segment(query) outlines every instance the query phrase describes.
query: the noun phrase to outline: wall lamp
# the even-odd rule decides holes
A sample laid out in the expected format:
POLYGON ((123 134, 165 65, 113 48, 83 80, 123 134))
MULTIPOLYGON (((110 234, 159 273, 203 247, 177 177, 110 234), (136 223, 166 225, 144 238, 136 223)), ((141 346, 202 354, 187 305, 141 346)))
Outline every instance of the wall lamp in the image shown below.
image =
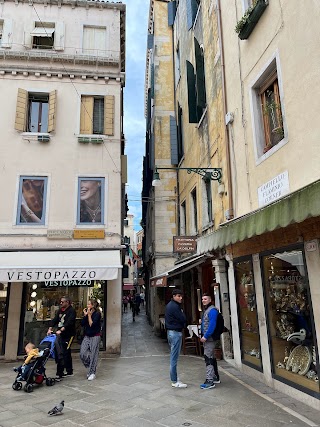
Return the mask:
POLYGON ((202 176, 205 181, 215 180, 221 183, 222 175, 222 168, 203 168, 181 167, 159 167, 155 166, 155 169, 153 177, 152 186, 156 187, 161 185, 161 182, 158 170, 186 170, 189 175, 193 172, 198 174, 202 176))

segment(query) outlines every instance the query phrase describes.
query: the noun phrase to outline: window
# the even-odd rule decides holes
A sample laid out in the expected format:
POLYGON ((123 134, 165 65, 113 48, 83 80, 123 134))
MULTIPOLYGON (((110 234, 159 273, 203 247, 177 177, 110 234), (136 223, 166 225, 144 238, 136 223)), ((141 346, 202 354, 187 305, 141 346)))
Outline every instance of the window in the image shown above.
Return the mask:
POLYGON ((1 44, 3 33, 3 21, 0 21, 0 46, 1 48, 1 44))
POLYGON ((88 55, 101 56, 105 56, 106 50, 106 27, 102 27, 84 26, 83 31, 83 53, 88 55))
POLYGON ((181 72, 180 65, 180 51, 179 44, 178 44, 175 51, 175 84, 176 88, 180 79, 181 72))
POLYGON ((184 154, 184 150, 183 133, 183 111, 180 105, 178 103, 178 157, 179 163, 182 158, 184 154))
POLYGON ((35 49, 52 49, 54 46, 55 23, 36 22, 35 23, 35 27, 31 33, 32 39, 32 48, 35 49))
POLYGON ((29 92, 23 89, 18 89, 17 100, 15 125, 15 129, 21 132, 26 132, 45 133, 55 131, 56 102, 57 96, 57 92, 53 91, 49 93, 35 93, 29 92))
POLYGON ((46 197, 47 189, 47 177, 26 177, 22 176, 20 178, 18 200, 17 225, 22 225, 26 224, 35 225, 45 224, 46 197))
POLYGON ((198 232, 198 225, 197 206, 197 194, 196 187, 191 193, 191 207, 192 213, 191 211, 192 223, 192 234, 197 234, 198 232))
POLYGON ((180 235, 186 235, 186 202, 184 202, 181 204, 180 211, 180 235))
POLYGON ((206 107, 206 94, 205 77, 205 73, 203 48, 199 44, 196 38, 194 38, 195 51, 196 73, 196 84, 197 106, 197 114, 198 120, 199 122, 206 107))
POLYGON ((210 225, 213 220, 212 203, 212 201, 211 180, 203 180, 204 184, 203 189, 204 187, 204 195, 203 202, 204 200, 203 218, 203 222, 204 226, 210 225))
POLYGON ((110 95, 104 96, 91 96, 83 95, 81 98, 80 127, 80 134, 88 135, 89 134, 97 134, 114 135, 114 96, 110 95))
POLYGON ((187 5, 187 29, 189 30, 192 28, 196 18, 200 4, 200 0, 187 0, 186 7, 187 5))
POLYGON ((77 224, 104 224, 104 178, 93 178, 83 177, 78 179, 78 195, 77 224))
POLYGON ((123 278, 129 278, 129 269, 128 265, 124 264, 123 267, 123 278))

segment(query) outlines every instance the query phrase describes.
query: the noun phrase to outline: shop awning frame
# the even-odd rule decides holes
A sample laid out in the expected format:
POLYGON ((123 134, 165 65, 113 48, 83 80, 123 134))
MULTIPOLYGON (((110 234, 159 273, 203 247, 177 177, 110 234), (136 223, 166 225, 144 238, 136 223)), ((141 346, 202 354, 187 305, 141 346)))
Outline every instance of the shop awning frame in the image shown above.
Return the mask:
POLYGON ((298 223, 302 222, 308 218, 320 216, 320 180, 311 184, 284 197, 271 204, 221 225, 218 230, 198 240, 197 247, 198 254, 204 253, 246 240, 280 228, 284 228, 293 223, 298 223))

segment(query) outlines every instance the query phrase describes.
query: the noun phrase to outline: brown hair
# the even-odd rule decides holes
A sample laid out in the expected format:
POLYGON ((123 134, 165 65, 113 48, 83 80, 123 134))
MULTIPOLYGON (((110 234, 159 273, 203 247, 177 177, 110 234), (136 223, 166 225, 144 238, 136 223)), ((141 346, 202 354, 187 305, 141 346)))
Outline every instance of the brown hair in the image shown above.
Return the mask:
POLYGON ((94 309, 94 310, 98 310, 99 304, 95 298, 90 298, 89 301, 92 305, 94 309))

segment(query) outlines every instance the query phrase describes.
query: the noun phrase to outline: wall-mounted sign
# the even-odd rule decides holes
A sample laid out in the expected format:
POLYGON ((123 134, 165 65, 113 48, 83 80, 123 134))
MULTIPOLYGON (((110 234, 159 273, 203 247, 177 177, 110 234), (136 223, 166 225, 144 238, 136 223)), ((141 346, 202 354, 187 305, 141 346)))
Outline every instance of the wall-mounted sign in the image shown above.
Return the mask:
POLYGON ((288 171, 285 171, 264 184, 258 188, 258 193, 259 207, 261 207, 269 204, 287 194, 290 192, 289 185, 288 171))
POLYGON ((66 280, 62 281, 46 281, 42 283, 41 282, 41 287, 47 288, 48 287, 77 287, 82 286, 89 287, 93 287, 94 283, 94 281, 88 280, 66 280))
POLYGON ((105 237, 105 230, 97 230, 83 229, 73 230, 73 238, 76 239, 104 239, 105 237))
POLYGON ((316 251, 318 248, 318 244, 317 240, 314 240, 306 242, 305 247, 307 252, 309 252, 316 251))
POLYGON ((150 283, 152 287, 166 287, 167 285, 167 276, 161 276, 163 277, 156 278, 151 280, 150 283))
POLYGON ((197 246, 196 236, 174 236, 173 239, 173 252, 176 253, 192 253, 196 252, 197 246))
POLYGON ((73 235, 73 230, 48 230, 47 233, 47 238, 50 239, 72 239, 73 235))

